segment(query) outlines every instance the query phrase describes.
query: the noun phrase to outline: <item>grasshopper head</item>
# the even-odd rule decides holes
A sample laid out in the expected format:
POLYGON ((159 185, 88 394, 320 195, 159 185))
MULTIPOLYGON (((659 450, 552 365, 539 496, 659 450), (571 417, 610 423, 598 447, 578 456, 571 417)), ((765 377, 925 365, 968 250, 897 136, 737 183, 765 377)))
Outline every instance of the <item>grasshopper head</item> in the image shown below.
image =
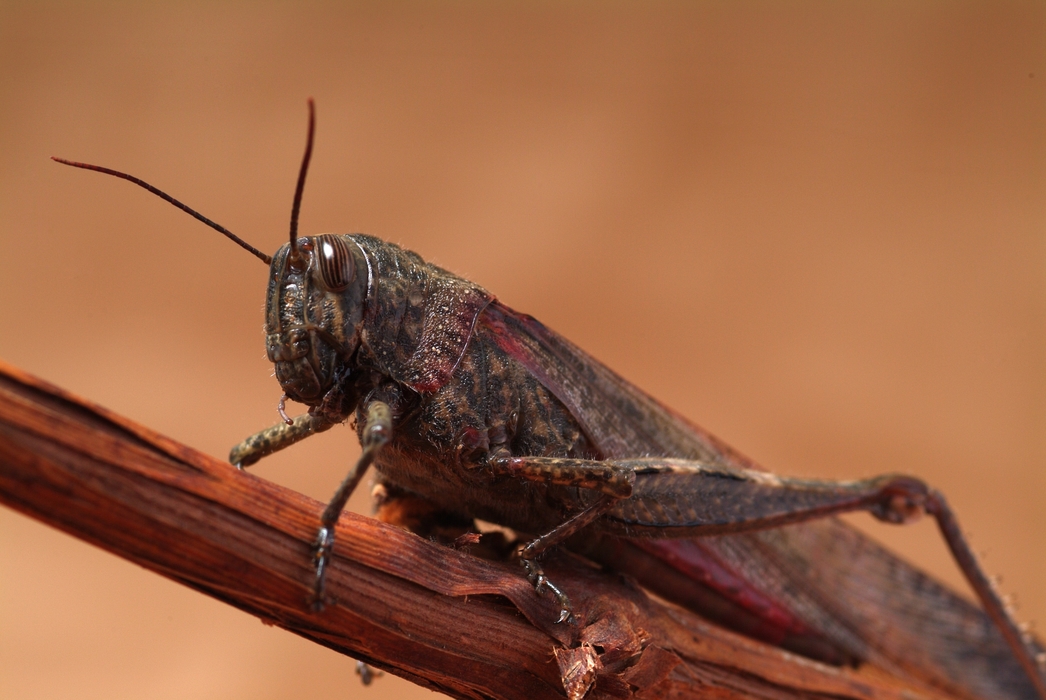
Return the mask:
POLYGON ((292 205, 289 242, 278 250, 271 261, 266 314, 267 353, 275 367, 276 375, 287 397, 311 406, 318 406, 331 389, 340 388, 341 381, 347 377, 348 364, 357 347, 368 279, 357 271, 369 269, 362 250, 349 235, 326 234, 300 238, 296 235, 305 179, 311 157, 315 127, 314 105, 310 98, 307 142, 292 205))
POLYGON ((297 225, 306 173, 311 156, 315 124, 314 104, 310 98, 307 144, 299 174, 292 207, 289 242, 271 258, 224 228, 155 187, 134 176, 104 167, 55 158, 60 163, 100 172, 133 182, 180 208, 207 225, 222 233, 270 266, 266 323, 268 358, 275 363, 276 374, 288 398, 314 406, 319 404, 330 389, 347 376, 348 363, 359 342, 359 328, 367 291, 368 277, 357 273, 369 269, 363 252, 350 236, 327 234, 306 238, 297 238, 297 225))
POLYGON ((342 376, 359 343, 359 332, 367 290, 367 264, 363 252, 348 235, 324 234, 295 240, 295 245, 287 244, 280 248, 273 257, 266 307, 266 341, 268 358, 274 363, 277 378, 288 398, 310 405, 317 405, 342 376))

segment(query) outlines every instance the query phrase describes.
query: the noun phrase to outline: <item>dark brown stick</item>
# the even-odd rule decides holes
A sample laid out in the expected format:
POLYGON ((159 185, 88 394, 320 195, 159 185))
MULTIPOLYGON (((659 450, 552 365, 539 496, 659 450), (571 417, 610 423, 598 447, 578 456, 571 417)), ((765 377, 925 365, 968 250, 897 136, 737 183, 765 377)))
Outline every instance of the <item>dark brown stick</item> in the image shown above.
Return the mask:
POLYGON ((553 557, 546 567, 574 603, 577 623, 557 626, 554 602, 536 595, 517 566, 478 559, 368 518, 343 514, 327 580, 328 606, 319 615, 310 611, 311 549, 323 504, 243 473, 0 362, 0 502, 313 641, 452 696, 534 699, 570 697, 858 698, 945 697, 929 688, 867 668, 857 671, 828 668, 720 630, 694 616, 658 604, 619 577, 602 573, 566 556, 553 557))

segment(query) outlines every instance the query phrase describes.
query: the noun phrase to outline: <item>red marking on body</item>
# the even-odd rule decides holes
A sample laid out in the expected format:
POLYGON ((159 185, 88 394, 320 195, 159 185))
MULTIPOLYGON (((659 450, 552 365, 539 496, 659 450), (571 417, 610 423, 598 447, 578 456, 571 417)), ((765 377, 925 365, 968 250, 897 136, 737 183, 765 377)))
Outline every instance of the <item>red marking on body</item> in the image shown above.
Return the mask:
POLYGON ((649 539, 633 539, 632 543, 682 573, 716 591, 759 617, 769 625, 760 636, 772 643, 779 643, 790 635, 817 635, 817 631, 772 598, 757 589, 727 566, 710 550, 702 546, 700 538, 667 540, 649 539))

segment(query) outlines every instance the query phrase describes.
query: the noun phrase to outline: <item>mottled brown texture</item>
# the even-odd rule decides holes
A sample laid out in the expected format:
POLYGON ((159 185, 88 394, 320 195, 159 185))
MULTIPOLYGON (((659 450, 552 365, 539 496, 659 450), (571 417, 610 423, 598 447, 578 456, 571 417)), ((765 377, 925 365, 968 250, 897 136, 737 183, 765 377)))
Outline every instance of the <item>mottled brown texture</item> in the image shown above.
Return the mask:
POLYGON ((0 365, 0 501, 296 634, 458 698, 563 698, 562 676, 574 689, 591 687, 588 698, 664 698, 700 692, 710 697, 753 698, 943 698, 913 682, 795 662, 794 658, 707 625, 698 618, 654 603, 635 587, 569 558, 560 558, 550 567, 577 602, 575 625, 551 625, 550 610, 511 566, 484 561, 431 543, 405 531, 350 514, 341 517, 339 547, 328 581, 331 603, 322 614, 311 613, 304 599, 312 578, 306 556, 321 504, 248 475, 5 365, 0 365), (584 651, 589 670, 577 671, 563 645, 584 651))
POLYGON ((307 413, 295 417, 290 424, 282 422, 253 435, 230 451, 229 463, 241 467, 250 466, 262 458, 284 448, 288 445, 329 429, 336 424, 323 418, 313 416, 307 413))
MULTIPOLYGON (((826 557, 823 549, 778 553, 766 530, 785 526, 830 531, 846 527, 827 516, 862 509, 887 522, 904 523, 917 516, 928 488, 916 479, 888 476, 837 486, 828 481, 780 479, 666 407, 533 318, 506 307, 480 287, 421 259, 418 255, 370 236, 344 235, 344 249, 357 249, 369 276, 338 292, 329 292, 310 244, 294 252, 286 245, 274 254, 267 317, 270 355, 295 361, 277 361, 277 377, 287 394, 310 405, 310 412, 337 423, 354 412, 363 444, 371 408, 391 406, 390 435, 380 451, 367 449, 326 510, 325 523, 338 512, 372 460, 382 482, 430 501, 457 518, 482 518, 536 537, 522 550, 526 572, 540 593, 555 596, 566 620, 571 604, 536 562, 536 556, 583 529, 620 535, 674 537, 723 535, 689 552, 708 556, 705 565, 694 559, 695 585, 719 584, 716 590, 775 627, 780 623, 747 601, 767 596, 790 617, 779 638, 799 620, 805 641, 788 649, 801 653, 826 647, 815 659, 881 664, 957 693, 979 697, 1046 698, 1046 680, 1035 659, 1042 653, 1037 641, 1023 643, 1007 610, 960 539, 950 543, 986 611, 939 586, 904 586, 920 575, 901 560, 879 549, 888 578, 854 567, 857 551, 826 557), (797 594, 770 595, 756 569, 798 556, 812 562, 811 568, 779 570, 786 589, 805 590, 822 567, 851 571, 848 586, 799 600, 797 594), (577 461, 578 452, 607 459, 607 468, 621 467, 645 474, 643 488, 629 489, 622 502, 584 482, 590 460, 577 461), (867 625, 852 609, 866 607, 866 587, 889 587, 893 599, 873 612, 890 621, 889 630, 867 625), (675 465, 626 461, 647 456, 689 460, 675 465), (514 458, 527 475, 507 473, 495 464, 514 458), (576 480, 557 473, 572 457, 578 470, 576 480), (746 551, 751 564, 729 562, 732 549, 746 551), (728 580, 710 579, 707 570, 726 570, 728 580)), ((323 528, 316 586, 321 593, 329 540, 323 528)), ((722 614, 716 618, 739 630, 748 629, 748 614, 736 625, 722 614)), ((638 580, 664 596, 659 580, 638 580)), ((600 563, 624 569, 621 563, 603 558, 600 563)), ((839 538, 861 550, 860 539, 839 538)))
POLYGON ((620 498, 629 498, 632 493, 635 480, 635 472, 631 465, 607 461, 585 460, 566 458, 540 457, 505 457, 491 459, 490 464, 493 468, 504 473, 531 481, 579 488, 620 498))
MULTIPOLYGON (((1024 620, 1046 622, 1046 372, 1046 279, 1042 266, 1046 179, 1045 7, 1038 0, 907 3, 853 2, 377 4, 329 3, 43 3, 12 0, 0 7, 0 211, 0 355, 220 458, 242 437, 274 421, 279 392, 262 348, 264 265, 213 232, 132 186, 54 165, 51 154, 111 164, 155 181, 270 254, 287 236, 287 213, 302 145, 305 97, 315 95, 321 108, 317 148, 301 221, 303 233, 365 231, 396 242, 485 286, 513 307, 528 311, 624 376, 780 474, 848 478, 904 470, 944 490, 1024 620)), ((0 675, 5 695, 21 698, 343 697, 357 690, 351 664, 4 508, 0 520, 0 675)), ((324 501, 359 450, 352 431, 338 428, 264 461, 253 473, 324 501)), ((897 529, 857 516, 849 521, 960 591, 962 582, 930 521, 897 529)), ((388 676, 367 691, 376 698, 407 692, 406 684, 388 676)), ((369 513, 365 492, 352 506, 369 513)))

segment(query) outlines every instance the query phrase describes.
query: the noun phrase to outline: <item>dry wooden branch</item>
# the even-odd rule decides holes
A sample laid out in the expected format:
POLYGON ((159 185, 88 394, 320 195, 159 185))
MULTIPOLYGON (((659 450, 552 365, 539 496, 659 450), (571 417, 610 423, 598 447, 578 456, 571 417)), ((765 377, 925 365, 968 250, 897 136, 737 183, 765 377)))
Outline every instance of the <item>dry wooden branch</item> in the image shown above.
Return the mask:
POLYGON ((433 689, 461 698, 571 698, 684 697, 745 698, 888 698, 941 697, 933 691, 866 669, 855 671, 829 668, 723 631, 690 614, 657 603, 621 577, 600 572, 568 556, 554 557, 547 567, 575 603, 576 624, 555 625, 555 606, 537 595, 514 565, 483 560, 424 540, 409 532, 352 514, 343 515, 327 587, 331 602, 321 614, 306 605, 312 579, 311 549, 322 504, 242 472, 0 362, 0 501, 15 509, 302 636, 433 689))

